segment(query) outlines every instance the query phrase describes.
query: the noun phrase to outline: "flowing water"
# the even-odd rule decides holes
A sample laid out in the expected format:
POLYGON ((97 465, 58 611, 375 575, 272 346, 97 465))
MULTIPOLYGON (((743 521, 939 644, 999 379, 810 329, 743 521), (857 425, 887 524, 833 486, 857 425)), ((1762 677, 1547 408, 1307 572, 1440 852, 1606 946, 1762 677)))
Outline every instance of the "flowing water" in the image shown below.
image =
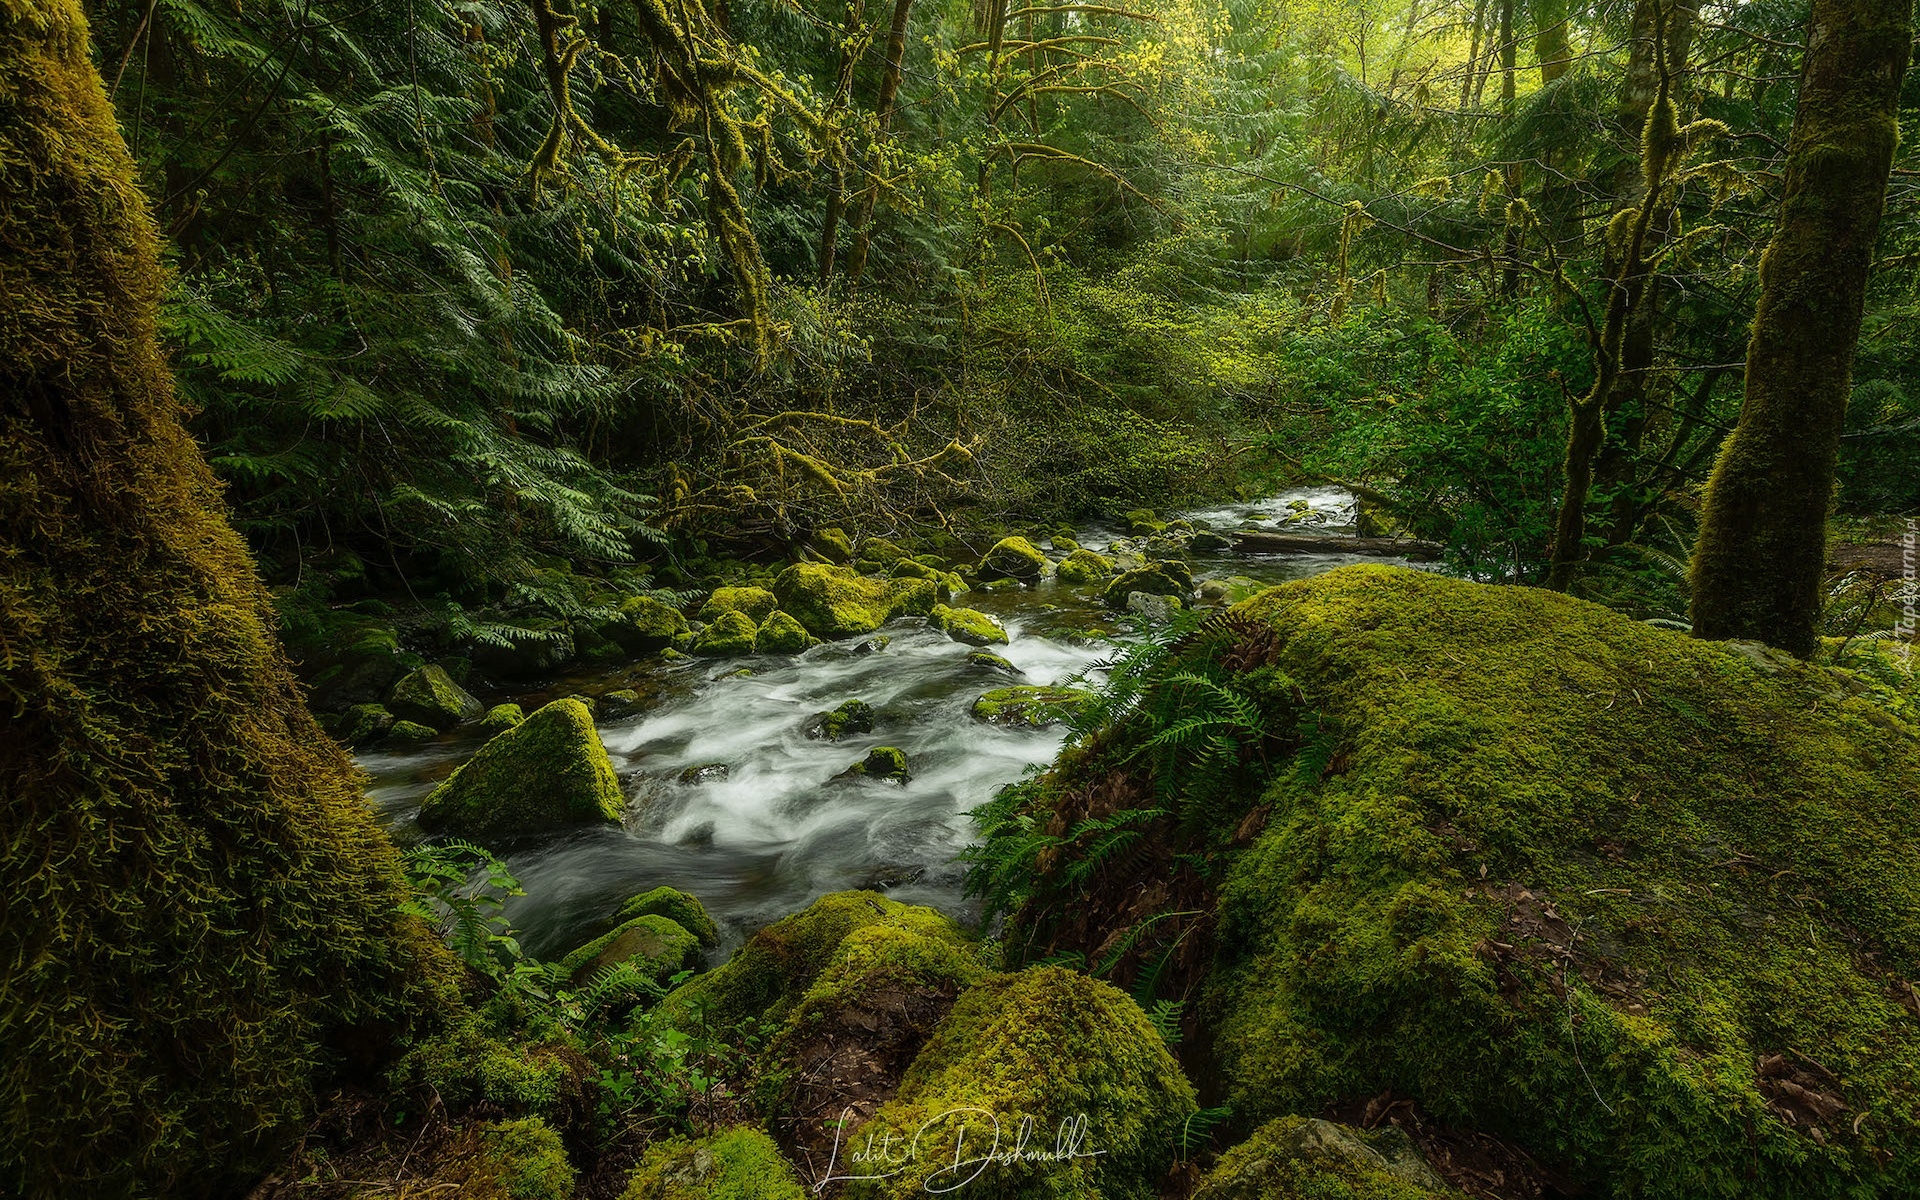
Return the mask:
MULTIPOLYGON (((1060 750, 1062 730, 1003 729, 972 720, 968 711, 980 692, 1017 683, 1055 684, 1088 670, 1111 649, 1090 632, 1113 629, 1091 593, 1049 582, 1013 591, 965 593, 954 602, 993 614, 1008 628, 1010 644, 992 648, 1021 670, 1020 679, 965 661, 971 648, 908 618, 889 625, 885 649, 861 650, 863 639, 822 645, 799 655, 641 663, 563 679, 543 691, 515 696, 529 707, 552 697, 633 687, 648 701, 640 715, 600 723, 600 732, 630 800, 625 827, 582 829, 505 856, 527 892, 506 910, 531 954, 562 954, 634 893, 666 883, 700 897, 730 942, 830 891, 876 887, 905 902, 929 904, 967 922, 978 916, 961 897, 964 869, 954 856, 972 837, 968 812, 1060 750), (806 735, 811 719, 853 698, 876 710, 875 730, 833 742, 806 735), (910 759, 910 783, 833 779, 881 744, 900 748, 910 759)), ((457 731, 433 743, 360 758, 375 780, 373 799, 403 841, 419 837, 412 818, 426 792, 478 746, 478 733, 457 731)), ((1261 501, 1183 514, 1219 531, 1251 526, 1349 534, 1354 514, 1351 496, 1333 489, 1301 489, 1261 501)), ((1370 559, 1346 554, 1274 557, 1195 556, 1195 581, 1239 575, 1271 584, 1370 559)), ((1082 544, 1104 550, 1119 534, 1094 526, 1080 532, 1082 544)))

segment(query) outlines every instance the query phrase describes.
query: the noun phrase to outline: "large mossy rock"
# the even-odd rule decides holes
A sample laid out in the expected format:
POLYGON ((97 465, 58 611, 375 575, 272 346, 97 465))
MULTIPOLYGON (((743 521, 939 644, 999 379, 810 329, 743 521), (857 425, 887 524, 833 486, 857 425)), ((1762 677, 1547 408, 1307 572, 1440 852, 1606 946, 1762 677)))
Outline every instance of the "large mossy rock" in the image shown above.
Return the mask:
POLYGON ((418 815, 422 826, 488 844, 584 824, 619 824, 625 800, 587 707, 575 699, 561 699, 544 706, 513 728, 494 737, 427 796, 418 815))
POLYGON ((729 612, 742 612, 757 625, 779 607, 779 599, 769 590, 756 586, 730 586, 714 589, 698 613, 698 620, 710 623, 719 619, 722 614, 729 612))
POLYGON ((745 611, 729 610, 721 613, 695 636, 689 647, 689 653, 703 657, 726 657, 747 655, 754 652, 758 630, 753 620, 745 611))
POLYGON ((1049 686, 1019 685, 990 690, 977 697, 970 709, 971 718, 990 724, 1012 728, 1042 729, 1050 727, 1072 716, 1095 699, 1088 690, 1049 686))
POLYGON ((928 616, 936 602, 936 584, 920 579, 882 579, 860 576, 846 568, 814 563, 799 563, 788 568, 774 580, 773 590, 782 609, 796 618, 813 636, 830 640, 870 633, 897 616, 928 616))
POLYGON ((1057 566, 1057 577, 1062 584, 1077 585, 1094 583, 1106 578, 1114 568, 1114 560, 1085 548, 1075 548, 1057 566))
POLYGON ((1005 645, 1009 639, 1006 630, 999 621, 989 615, 970 608, 951 608, 943 604, 937 604, 928 617, 928 625, 945 633, 952 639, 972 646, 1005 645))
POLYGON ((288 630, 288 648, 311 689, 308 703, 317 712, 332 712, 383 701, 397 681, 421 660, 402 651, 396 631, 383 620, 358 614, 329 612, 303 629, 288 630))
POLYGON ((487 708, 453 680, 444 667, 434 664, 416 669, 398 681, 387 700, 386 708, 397 717, 441 730, 449 729, 465 721, 480 718, 487 708))
POLYGON ((663 982, 698 959, 700 942, 697 936, 670 918, 653 912, 627 918, 614 929, 577 948, 562 959, 560 966, 577 985, 583 984, 605 969, 628 962, 654 982, 663 982))
POLYGON ((1195 1092, 1145 1013, 1124 993, 1101 981, 1059 967, 1038 967, 986 979, 962 993, 906 1071, 897 1095, 847 1137, 846 1146, 918 1143, 904 1161, 888 1164, 892 1177, 849 1185, 848 1196, 900 1200, 937 1191, 1002 1200, 1039 1196, 1118 1200, 1153 1200, 1174 1160, 1181 1132, 1196 1109, 1195 1092), (1028 1121, 1027 1147, 1037 1152, 1072 1151, 1058 1162, 1007 1155, 1007 1161, 985 1159, 997 1131, 1001 1149, 1011 1151, 1028 1121))
POLYGON ((808 1200, 809 1195, 770 1137, 760 1130, 739 1125, 701 1138, 671 1137, 650 1147, 639 1165, 635 1167, 619 1200, 808 1200))
POLYGON ((620 605, 618 620, 605 623, 600 627, 600 632, 627 653, 643 653, 662 649, 674 644, 675 640, 687 631, 688 623, 681 612, 653 596, 638 595, 629 598, 620 605))
POLYGON ((412 1185, 411 1190, 424 1195, 455 1195, 464 1200, 573 1200, 577 1178, 559 1134, 537 1116, 512 1120, 481 1122, 461 1128, 438 1154, 431 1173, 412 1185))
POLYGON ((980 577, 988 581, 1011 578, 1026 581, 1038 580, 1049 570, 1050 563, 1046 555, 1025 538, 1016 536, 1006 538, 997 543, 982 556, 977 568, 980 577))
POLYGON ((1193 592, 1193 579, 1191 569, 1181 562, 1162 561, 1125 571, 1111 580, 1102 591, 1102 601, 1107 608, 1117 612, 1127 610, 1129 597, 1135 593, 1164 596, 1183 601, 1193 592))
POLYGON ((775 610, 755 632, 754 651, 763 654, 797 654, 819 643, 797 619, 783 611, 775 610))
MULTIPOLYGON (((1223 1094, 1240 1120, 1259 1121, 1395 1091, 1445 1122, 1512 1142, 1598 1197, 1816 1197, 1920 1195, 1920 852, 1920 735, 1822 667, 1750 659, 1735 646, 1698 641, 1559 594, 1366 565, 1271 589, 1235 607, 1206 653, 1241 667, 1231 686, 1279 671, 1298 692, 1267 729, 1272 782, 1208 800, 1213 847, 1238 849, 1218 894, 1216 956, 1197 1009, 1223 1094)), ((1068 903, 1049 881, 1079 860, 1069 851, 1041 873, 1037 893, 1068 903)), ((1135 724, 1104 749, 1115 760, 1151 727, 1135 724)), ((1074 780, 1063 776, 1040 788, 1064 804, 1074 780)))
POLYGON ((1389 1124, 1378 1130, 1360 1130, 1318 1119, 1288 1117, 1269 1122, 1244 1142, 1225 1153, 1194 1194, 1193 1200, 1447 1200, 1458 1195, 1431 1168, 1404 1133, 1389 1124))
POLYGON ((657 915, 666 917, 694 935, 702 946, 712 946, 718 942, 718 928, 699 900, 689 893, 667 886, 659 886, 629 898, 619 908, 616 920, 624 922, 643 915, 657 915))

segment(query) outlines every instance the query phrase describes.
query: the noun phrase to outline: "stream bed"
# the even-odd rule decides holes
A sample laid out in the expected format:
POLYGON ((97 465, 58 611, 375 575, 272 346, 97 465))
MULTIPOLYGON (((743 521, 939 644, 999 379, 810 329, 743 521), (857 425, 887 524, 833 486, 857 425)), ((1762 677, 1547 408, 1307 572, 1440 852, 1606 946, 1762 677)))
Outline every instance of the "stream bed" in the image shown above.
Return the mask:
MULTIPOLYGON (((568 676, 515 697, 528 708, 563 695, 633 688, 646 700, 642 712, 598 725, 630 803, 624 828, 585 828, 503 855, 528 894, 510 901, 506 913, 535 957, 563 954, 634 893, 665 883, 697 895, 723 930, 719 960, 750 932, 828 892, 861 887, 881 889, 903 902, 930 905, 968 924, 979 914, 962 896, 964 868, 954 857, 973 837, 968 812, 1059 753, 1065 730, 1007 729, 972 720, 968 711, 981 692, 1014 684, 1057 685, 1095 667, 1113 648, 1092 633, 1115 628, 1092 587, 1073 588, 1050 581, 1012 591, 967 591, 953 601, 997 616, 1008 630, 1009 645, 990 647, 1019 669, 1022 677, 966 662, 972 648, 907 617, 887 626, 885 649, 863 650, 864 638, 821 645, 798 655, 640 662, 568 676), (834 742, 806 735, 813 717, 854 698, 875 709, 875 729, 834 742), (911 782, 835 781, 834 776, 882 744, 906 752, 911 782)), ((374 781, 371 798, 403 844, 420 838, 413 817, 424 794, 480 745, 481 734, 468 728, 423 745, 359 756, 374 781)), ((1211 529, 1287 528, 1334 534, 1352 532, 1354 500, 1341 490, 1318 488, 1179 514, 1211 529)), ((1276 584, 1357 562, 1400 562, 1343 553, 1263 557, 1229 553, 1191 555, 1196 582, 1238 575, 1276 584)), ((1104 552, 1123 531, 1095 526, 1080 530, 1081 544, 1104 552)))

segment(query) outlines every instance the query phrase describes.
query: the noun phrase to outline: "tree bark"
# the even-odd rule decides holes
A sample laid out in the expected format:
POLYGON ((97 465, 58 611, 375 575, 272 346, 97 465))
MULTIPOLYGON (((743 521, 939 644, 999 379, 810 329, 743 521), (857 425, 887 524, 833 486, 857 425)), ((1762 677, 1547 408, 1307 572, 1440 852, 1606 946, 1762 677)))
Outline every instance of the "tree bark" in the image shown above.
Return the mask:
POLYGON ((912 0, 896 0, 891 19, 879 89, 875 105, 876 131, 854 224, 854 231, 847 272, 850 280, 857 283, 864 274, 870 246, 870 224, 877 202, 878 178, 873 156, 889 137, 891 119, 900 82, 912 0))
POLYGON ((1863 307, 1898 130, 1897 103, 1912 44, 1912 0, 1814 0, 1778 223, 1761 265, 1761 294, 1749 342, 1742 413, 1712 472, 1691 571, 1694 633, 1699 637, 1756 639, 1805 658, 1817 647, 1827 517, 1863 307))
POLYGON ((314 1077, 351 1038, 370 1048, 419 1013, 461 1005, 444 946, 397 907, 408 895, 393 846, 374 820, 352 761, 317 728, 274 634, 276 613, 244 545, 224 517, 219 487, 187 432, 155 331, 164 280, 153 222, 89 51, 87 28, 74 0, 7 0, 0 9, 0 697, 5 697, 0 757, 0 1081, 0 1191, 28 1196, 217 1195, 241 1193, 308 1120, 314 1077))

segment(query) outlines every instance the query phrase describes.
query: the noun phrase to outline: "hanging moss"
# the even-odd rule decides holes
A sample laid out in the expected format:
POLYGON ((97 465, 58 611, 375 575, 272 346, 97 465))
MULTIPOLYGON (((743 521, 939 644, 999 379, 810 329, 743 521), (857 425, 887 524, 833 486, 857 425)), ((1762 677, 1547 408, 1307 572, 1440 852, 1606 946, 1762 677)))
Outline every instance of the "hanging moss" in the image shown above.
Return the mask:
POLYGON ((153 328, 164 280, 145 203, 89 53, 86 27, 74 0, 0 0, 0 367, 0 687, 7 733, 0 740, 0 867, 6 880, 0 949, 0 1193, 45 1197, 236 1193, 308 1116, 315 1081, 347 1046, 372 1055, 419 1011, 459 1005, 448 958, 432 934, 397 911, 406 887, 349 760, 316 726, 272 633, 277 620, 243 544, 225 521, 216 484, 187 434, 153 328))

